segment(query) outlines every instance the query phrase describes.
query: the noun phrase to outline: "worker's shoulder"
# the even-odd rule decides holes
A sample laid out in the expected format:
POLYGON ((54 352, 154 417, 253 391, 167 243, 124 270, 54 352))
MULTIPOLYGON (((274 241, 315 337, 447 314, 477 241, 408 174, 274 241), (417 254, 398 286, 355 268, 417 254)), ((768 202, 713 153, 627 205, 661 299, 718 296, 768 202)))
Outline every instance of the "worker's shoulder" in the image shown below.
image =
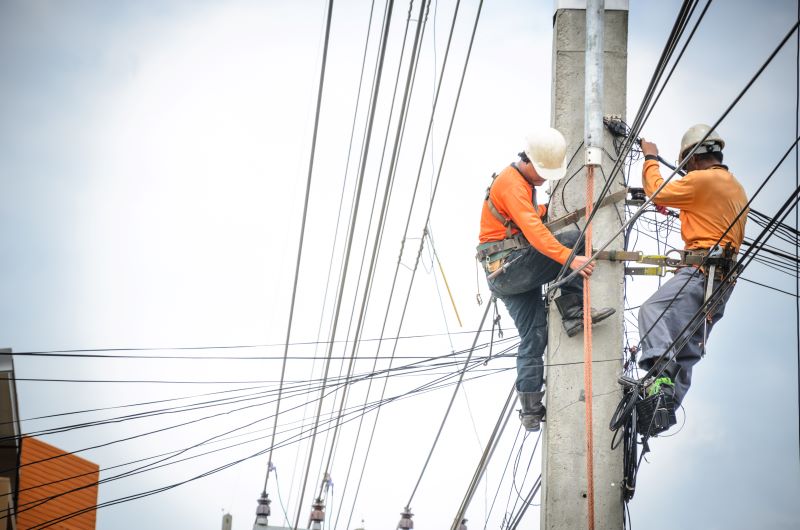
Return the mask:
POLYGON ((520 174, 518 170, 511 165, 509 165, 497 174, 494 179, 493 186, 493 190, 505 190, 521 186, 525 186, 527 184, 520 174))
POLYGON ((729 194, 744 193, 744 189, 741 183, 726 165, 718 165, 707 169, 691 171, 683 178, 688 178, 698 186, 712 188, 720 193, 729 194))
POLYGON ((509 164, 497 174, 496 179, 512 179, 520 173, 515 169, 513 165, 509 164))
POLYGON ((683 178, 683 180, 700 183, 707 182, 712 183, 727 180, 736 179, 729 170, 727 166, 717 165, 709 168, 690 171, 683 178))
POLYGON ((699 176, 711 176, 730 175, 732 174, 727 166, 722 164, 709 167, 705 169, 699 169, 691 171, 686 176, 694 175, 699 176))

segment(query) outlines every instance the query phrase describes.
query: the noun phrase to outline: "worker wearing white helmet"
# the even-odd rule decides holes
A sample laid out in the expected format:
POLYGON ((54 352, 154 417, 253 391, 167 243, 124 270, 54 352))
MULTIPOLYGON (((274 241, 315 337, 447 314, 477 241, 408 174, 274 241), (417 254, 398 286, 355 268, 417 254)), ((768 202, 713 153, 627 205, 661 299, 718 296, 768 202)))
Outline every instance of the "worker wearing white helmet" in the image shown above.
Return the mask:
POLYGON ((742 186, 723 163, 724 140, 706 124, 697 124, 688 129, 682 139, 679 155, 688 173, 682 178, 671 180, 658 194, 652 195, 664 182, 659 169, 657 145, 642 139, 641 146, 645 159, 642 176, 645 193, 652 198, 655 206, 680 208, 681 233, 687 253, 705 256, 713 249, 712 255, 724 250, 725 256, 718 260, 713 279, 708 278, 712 261, 704 267, 688 266, 682 268, 641 306, 639 312, 639 330, 643 337, 639 367, 649 370, 657 363, 655 373, 658 377, 651 387, 651 394, 662 390, 672 396, 675 407, 681 403, 690 386, 693 366, 701 359, 710 330, 722 316, 732 288, 718 291, 725 294, 716 297, 706 304, 706 298, 712 291, 706 281, 713 281, 712 287, 719 288, 722 274, 730 270, 743 240, 745 228, 747 196, 742 186), (705 304, 705 321, 690 322, 693 315, 705 304))
MULTIPOLYGON (((538 431, 545 412, 543 403, 543 355, 547 340, 547 315, 541 287, 554 280, 569 257, 579 238, 578 230, 567 230, 555 235, 541 222, 548 208, 536 201, 536 188, 549 180, 559 180, 565 175, 566 143, 560 132, 549 127, 535 131, 527 137, 525 150, 519 154, 519 161, 510 165, 498 174, 487 191, 482 211, 477 259, 483 264, 491 291, 504 302, 519 332, 520 340, 517 358, 517 375, 516 386, 522 407, 520 418, 528 431, 538 431), (505 266, 504 273, 497 275, 491 274, 505 266)), ((579 253, 584 249, 581 244, 569 267, 574 270, 584 267, 580 273, 561 287, 561 296, 555 299, 567 336, 574 336, 583 330, 583 279, 591 276, 595 265, 579 253)), ((610 307, 592 311, 593 322, 604 320, 615 312, 610 307)))

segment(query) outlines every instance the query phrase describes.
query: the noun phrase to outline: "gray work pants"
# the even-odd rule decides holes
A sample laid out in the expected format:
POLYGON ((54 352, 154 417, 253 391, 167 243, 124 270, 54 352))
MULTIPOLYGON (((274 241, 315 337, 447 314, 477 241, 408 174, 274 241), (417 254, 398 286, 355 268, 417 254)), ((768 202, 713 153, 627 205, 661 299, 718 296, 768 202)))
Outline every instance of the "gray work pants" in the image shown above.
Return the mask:
MULTIPOLYGON (((639 309, 639 335, 646 335, 642 342, 642 354, 639 360, 639 367, 649 370, 660 356, 676 342, 679 347, 686 337, 690 337, 683 347, 676 352, 671 348, 666 359, 674 358, 681 368, 675 381, 675 395, 677 404, 681 403, 691 384, 692 368, 702 357, 704 350, 704 344, 708 337, 704 337, 704 329, 709 335, 713 326, 723 315, 726 304, 733 290, 729 287, 721 298, 715 296, 716 304, 712 301, 712 316, 706 327, 703 322, 703 316, 698 317, 688 329, 680 335, 704 301, 705 275, 698 269, 691 267, 684 267, 677 271, 673 278, 668 281, 649 298, 639 309)), ((716 281, 714 287, 718 289, 720 282, 716 281)))

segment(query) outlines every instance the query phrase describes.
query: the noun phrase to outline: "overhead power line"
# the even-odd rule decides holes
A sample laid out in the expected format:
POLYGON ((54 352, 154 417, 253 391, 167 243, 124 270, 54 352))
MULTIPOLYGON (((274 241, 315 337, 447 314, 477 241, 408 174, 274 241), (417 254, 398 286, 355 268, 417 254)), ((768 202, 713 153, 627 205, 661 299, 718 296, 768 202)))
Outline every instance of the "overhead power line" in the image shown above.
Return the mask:
MULTIPOLYGON (((269 448, 267 448, 245 457, 219 467, 186 480, 161 488, 148 491, 146 495, 138 494, 128 496, 105 503, 101 503, 93 507, 78 511, 68 514, 61 518, 48 521, 38 528, 45 528, 57 522, 62 522, 92 509, 97 509, 119 503, 120 502, 125 502, 161 492, 210 475, 266 453, 268 452, 269 448)), ((130 476, 152 469, 164 461, 157 461, 146 466, 129 471, 113 477, 108 477, 97 482, 54 495, 45 499, 41 499, 33 502, 34 506, 18 507, 20 512, 38 506, 67 494, 95 485, 130 476)), ((443 385, 435 386, 428 384, 423 385, 403 394, 377 402, 371 406, 370 410, 377 409, 388 403, 422 392, 426 392, 449 386, 455 383, 444 383, 443 385)), ((175 455, 184 453, 188 450, 209 443, 205 441, 169 454, 175 455)), ((460 370, 451 374, 448 378, 454 377, 462 372, 460 370)), ((480 361, 475 361, 473 367, 481 365, 480 361)), ((304 433, 300 433, 296 436, 300 436, 309 432, 307 429, 304 433)), ((301 439, 297 438, 291 443, 295 443, 301 439)), ((286 444, 282 443, 277 446, 279 447, 286 444)), ((446 380, 440 378, 440 382, 446 380)), ((485 377, 482 375, 475 378, 485 377)), ((352 421, 352 418, 346 421, 352 421)))
MULTIPOLYGON (((614 234, 609 238, 607 242, 595 250, 592 260, 596 259, 596 254, 604 250, 613 242, 615 237, 623 233, 632 224, 636 221, 662 189, 668 184, 683 167, 688 160, 693 156, 695 151, 710 133, 717 128, 744 96, 798 28, 800 23, 795 23, 760 67, 709 130, 704 137, 684 157, 678 166, 640 207, 628 221, 614 234)), ((603 189, 584 227, 581 232, 583 233, 590 223, 594 215, 598 210, 598 206, 609 190, 612 179, 608 179, 607 184, 603 189)), ((550 292, 571 279, 583 269, 582 267, 572 271, 566 276, 549 285, 550 292)), ((634 133, 630 133, 629 140, 634 137, 634 133)), ((566 264, 562 269, 562 275, 566 268, 566 264)))

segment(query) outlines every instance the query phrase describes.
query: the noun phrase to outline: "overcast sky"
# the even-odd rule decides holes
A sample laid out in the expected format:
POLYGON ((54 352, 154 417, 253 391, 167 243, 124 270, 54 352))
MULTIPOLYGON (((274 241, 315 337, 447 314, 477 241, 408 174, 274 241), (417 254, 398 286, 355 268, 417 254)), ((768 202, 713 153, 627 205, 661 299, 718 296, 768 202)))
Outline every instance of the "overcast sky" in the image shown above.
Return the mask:
MULTIPOLYGON (((125 2, 9 0, 0 3, 0 244, 0 345, 18 352, 107 348, 161 348, 131 355, 217 356, 217 360, 50 358, 14 357, 18 378, 130 381, 117 383, 18 381, 20 417, 24 418, 227 391, 226 396, 276 390, 286 333, 314 119, 327 2, 213 1, 125 2), (262 347, 179 351, 166 348, 251 345, 262 347)), ((431 357, 469 348, 483 311, 474 298, 489 292, 473 266, 479 211, 490 175, 513 160, 529 127, 549 122, 553 2, 487 2, 482 11, 446 155, 441 157, 478 3, 462 1, 430 145, 423 155, 425 135, 455 2, 432 0, 362 337, 379 338, 398 258, 398 283, 383 335, 431 335, 398 341, 397 356, 431 357), (459 326, 429 243, 424 247, 402 327, 399 323, 439 166, 442 171, 430 223, 435 249, 464 326, 459 326), (421 179, 405 245, 401 245, 418 171, 421 179)), ((797 528, 800 524, 800 454, 798 450, 798 381, 795 296, 740 281, 695 373, 679 432, 653 441, 630 506, 634 528, 797 528)), ((352 206, 384 5, 377 3, 370 27, 370 2, 335 3, 292 343, 328 341, 349 213, 352 206), (358 106, 359 75, 368 34, 366 74, 358 106)), ((670 161, 676 158, 680 137, 691 124, 716 121, 797 19, 796 1, 749 2, 732 0, 713 3, 643 131, 670 161)), ((268 448, 275 402, 261 396, 256 400, 66 432, 43 438, 65 450, 77 450, 228 411, 190 425, 79 453, 106 468, 225 436, 202 450, 252 442, 100 486, 101 503, 182 481, 268 448)), ((419 476, 453 387, 394 402, 383 408, 351 524, 346 527, 374 413, 366 416, 351 467, 358 418, 343 429, 332 468, 328 513, 341 512, 337 528, 393 528, 419 476)), ((512 359, 494 359, 463 388, 412 505, 417 528, 448 528, 514 378, 512 359)), ((250 529, 268 462, 265 454, 163 493, 99 510, 97 529, 218 528, 223 512, 233 513, 235 530, 250 529)), ((793 37, 717 131, 726 139, 726 161, 751 195, 795 139, 797 42, 793 37)), ((336 339, 354 336, 374 233, 373 197, 382 198, 398 119, 389 112, 409 5, 395 4, 336 339)), ((679 1, 632 2, 629 27, 628 117, 633 118, 678 11, 679 1)), ((514 417, 469 511, 470 528, 481 528, 496 492, 500 492, 486 527, 496 528, 516 497, 503 466, 520 455, 515 481, 521 489, 534 438, 519 451, 514 417)), ((272 524, 283 524, 279 494, 293 523, 308 441, 276 449, 277 480, 271 476, 272 524)), ((26 432, 151 409, 217 399, 218 395, 156 405, 23 422, 26 432)), ((795 186, 795 157, 790 158, 753 205, 772 215, 795 186)), ((307 426, 317 391, 286 397, 278 430, 307 426)), ((301 517, 304 525, 330 443, 323 432, 317 440, 301 517)), ((755 264, 745 277, 793 293, 795 277, 755 264)), ((292 382, 322 378, 323 363, 299 358, 289 362, 286 377, 292 382)), ((401 395, 433 379, 430 373, 390 377, 386 397, 401 395)), ((655 279, 639 278, 628 282, 629 303, 636 305, 658 287, 655 279)), ((355 373, 371 372, 378 342, 363 342, 355 373)), ((328 348, 309 344, 290 347, 292 357, 325 356, 328 348)), ((365 382, 353 387, 348 407, 365 402, 365 382)), ((539 507, 528 509, 526 528, 538 528, 539 507)), ((539 473, 538 454, 524 483, 527 489, 539 473)), ((350 356, 352 345, 336 344, 333 357, 350 356)), ((368 399, 377 399, 384 380, 376 379, 368 399)), ((384 341, 378 354, 388 357, 395 342, 384 341)), ((337 359, 329 372, 338 376, 347 365, 337 359)), ((503 316, 506 338, 514 334, 509 316, 503 316)), ((323 410, 340 406, 331 393, 323 410)), ((639 182, 640 165, 633 166, 630 180, 639 182)), ((397 359, 403 366, 422 359, 397 359)), ((405 82, 406 58, 398 76, 405 82)))

